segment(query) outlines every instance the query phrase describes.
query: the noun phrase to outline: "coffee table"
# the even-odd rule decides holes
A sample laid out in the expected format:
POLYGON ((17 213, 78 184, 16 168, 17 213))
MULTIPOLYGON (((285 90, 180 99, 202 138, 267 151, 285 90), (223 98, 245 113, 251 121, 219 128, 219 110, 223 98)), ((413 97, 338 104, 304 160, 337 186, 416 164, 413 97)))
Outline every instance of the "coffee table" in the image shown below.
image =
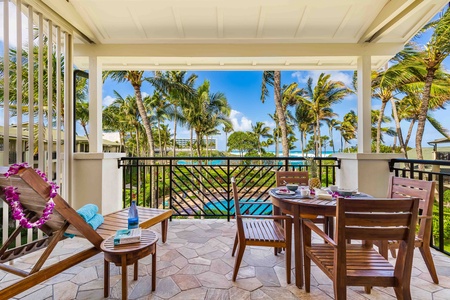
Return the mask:
POLYGON ((112 236, 102 242, 101 249, 104 253, 104 296, 105 298, 109 296, 110 284, 110 269, 109 265, 111 261, 117 266, 122 266, 122 299, 127 299, 127 266, 133 264, 134 264, 134 280, 138 280, 138 260, 152 254, 152 291, 155 291, 156 283, 156 244, 158 240, 157 234, 151 230, 142 230, 141 238, 141 242, 114 246, 114 236, 112 236))

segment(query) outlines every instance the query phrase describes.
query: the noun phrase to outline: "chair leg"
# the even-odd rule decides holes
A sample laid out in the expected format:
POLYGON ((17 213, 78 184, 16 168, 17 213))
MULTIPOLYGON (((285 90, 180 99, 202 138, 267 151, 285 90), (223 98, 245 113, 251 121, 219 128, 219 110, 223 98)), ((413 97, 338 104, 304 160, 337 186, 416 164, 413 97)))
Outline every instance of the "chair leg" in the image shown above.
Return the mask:
POLYGON ((238 272, 243 256, 245 249, 245 244, 241 243, 239 243, 238 253, 236 258, 235 260, 235 264, 233 272, 232 281, 236 281, 237 276, 238 272))
POLYGON ((396 296, 398 300, 411 300, 412 298, 411 299, 410 287, 408 286, 402 286, 398 287, 394 287, 394 289, 396 296))
POLYGON ((286 263, 286 276, 287 284, 290 284, 291 282, 291 255, 292 249, 291 245, 286 245, 285 255, 286 263))
POLYGON ((235 238, 232 252, 232 256, 234 256, 237 246, 238 242, 238 235, 237 232, 235 238))
POLYGON ((434 263, 431 253, 429 245, 425 245, 425 244, 421 247, 419 247, 419 249, 423 258, 425 262, 432 279, 435 284, 439 284, 439 281, 434 263))
POLYGON ((308 294, 310 291, 310 285, 311 267, 311 260, 305 253, 304 258, 304 274, 305 286, 305 290, 308 294))

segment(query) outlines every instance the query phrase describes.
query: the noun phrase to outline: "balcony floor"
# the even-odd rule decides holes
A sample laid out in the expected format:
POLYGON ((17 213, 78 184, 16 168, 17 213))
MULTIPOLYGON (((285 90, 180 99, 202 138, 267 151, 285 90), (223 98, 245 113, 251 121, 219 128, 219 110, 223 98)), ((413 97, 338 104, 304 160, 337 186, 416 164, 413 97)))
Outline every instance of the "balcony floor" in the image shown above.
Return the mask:
MULTIPOLYGON (((235 221, 215 220, 197 220, 174 220, 169 223, 169 234, 167 244, 158 243, 157 258, 157 284, 155 292, 151 293, 151 256, 140 260, 139 277, 137 281, 132 280, 132 266, 129 266, 128 289, 129 299, 280 299, 332 299, 333 292, 331 281, 313 265, 312 289, 310 294, 292 284, 286 285, 284 253, 274 257, 272 248, 256 247, 247 247, 236 283, 230 281, 235 259, 230 255, 235 233, 235 221)), ((97 255, 25 292, 14 299, 103 299, 103 254, 97 255)), ((450 299, 450 257, 435 251, 433 253, 441 285, 433 284, 418 250, 416 249, 411 287, 413 299, 450 299)), ((348 299, 395 299, 393 288, 381 288, 375 287, 370 295, 365 294, 362 287, 351 287, 348 291, 348 299)), ((75 238, 62 241, 55 250, 55 256, 50 259, 52 263, 90 245, 83 239, 75 238)), ((110 299, 121 299, 121 277, 119 268, 111 264, 111 288, 110 299)), ((15 261, 14 265, 24 269, 41 253, 38 252, 15 261)), ((0 289, 17 280, 16 276, 0 271, 0 289)), ((154 230, 160 233, 160 226, 154 226, 154 230)))

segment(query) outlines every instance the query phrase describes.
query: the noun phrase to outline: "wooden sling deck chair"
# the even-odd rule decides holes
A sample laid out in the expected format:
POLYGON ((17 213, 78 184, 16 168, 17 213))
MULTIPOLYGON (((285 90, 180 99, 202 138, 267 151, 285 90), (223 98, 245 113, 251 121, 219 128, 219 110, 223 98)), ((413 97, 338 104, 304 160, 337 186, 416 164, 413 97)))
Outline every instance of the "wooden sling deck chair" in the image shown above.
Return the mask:
MULTIPOLYGON (((93 230, 63 198, 58 195, 53 199, 55 206, 49 220, 39 229, 46 233, 44 238, 12 249, 8 249, 21 231, 22 227, 18 227, 3 244, 0 249, 0 269, 24 278, 11 285, 0 290, 0 299, 8 299, 101 252, 100 245, 102 241, 115 233, 118 228, 127 228, 128 209, 123 210, 104 216, 104 222, 97 230, 93 230), (66 238, 64 233, 86 238, 93 246, 56 263, 43 268, 44 264, 59 241, 66 238), (8 264, 8 262, 26 254, 46 248, 31 270, 25 271, 8 264)), ((46 182, 31 168, 25 168, 20 170, 18 174, 7 178, 0 174, 0 197, 4 199, 4 187, 9 186, 17 187, 20 193, 20 201, 26 216, 31 221, 35 221, 40 217, 46 204, 49 199, 50 185, 46 182)), ((172 214, 172 210, 153 209, 139 207, 140 228, 148 228, 162 221, 162 241, 166 241, 168 220, 172 214)))

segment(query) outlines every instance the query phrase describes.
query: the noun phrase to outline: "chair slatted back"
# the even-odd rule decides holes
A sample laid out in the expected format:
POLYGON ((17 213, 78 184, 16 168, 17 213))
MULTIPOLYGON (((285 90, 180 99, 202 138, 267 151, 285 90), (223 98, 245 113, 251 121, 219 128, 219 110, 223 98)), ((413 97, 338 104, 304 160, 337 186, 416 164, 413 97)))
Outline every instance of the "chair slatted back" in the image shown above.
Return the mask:
MULTIPOLYGON (((0 189, 2 193, 1 197, 4 198, 3 188, 7 186, 12 186, 17 187, 20 194, 20 200, 21 204, 25 210, 33 213, 40 217, 49 198, 51 188, 49 184, 42 179, 32 168, 26 168, 19 170, 18 174, 6 178, 4 175, 0 175, 0 189)), ((85 222, 71 206, 61 197, 58 194, 53 200, 55 204, 53 212, 50 216, 49 220, 42 226, 41 230, 48 235, 61 229, 64 225, 66 221, 71 224, 66 231, 67 233, 85 236, 86 238, 99 248, 103 238, 85 222)))
POLYGON ((405 197, 416 197, 420 199, 419 206, 419 212, 421 216, 431 217, 428 219, 419 219, 419 230, 417 234, 419 238, 423 239, 425 243, 429 243, 431 236, 433 202, 434 202, 435 181, 429 181, 406 178, 391 176, 389 180, 388 193, 388 197, 394 198, 405 197))
POLYGON ((234 177, 231 178, 232 189, 233 197, 235 208, 235 214, 236 216, 241 215, 239 201, 238 189, 236 183, 236 181, 234 177))
POLYGON ((288 183, 294 184, 303 185, 307 186, 309 177, 308 176, 308 172, 306 171, 277 171, 276 174, 276 182, 277 186, 282 186, 288 183))
POLYGON ((338 236, 344 240, 351 239, 367 240, 369 238, 375 240, 407 240, 411 230, 410 225, 418 218, 410 213, 414 208, 414 204, 420 200, 414 201, 409 198, 398 198, 394 199, 390 198, 368 199, 353 199, 339 198, 337 206, 337 230, 338 236))

